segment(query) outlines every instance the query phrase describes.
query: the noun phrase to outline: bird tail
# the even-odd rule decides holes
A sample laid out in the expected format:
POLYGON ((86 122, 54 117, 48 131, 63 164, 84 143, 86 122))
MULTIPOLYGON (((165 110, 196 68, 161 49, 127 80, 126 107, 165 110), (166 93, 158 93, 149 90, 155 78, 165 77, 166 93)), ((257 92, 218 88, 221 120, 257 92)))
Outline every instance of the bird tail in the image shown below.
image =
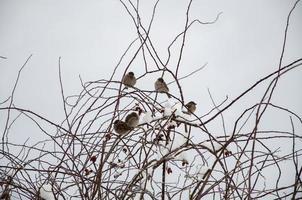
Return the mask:
POLYGON ((168 97, 169 98, 173 97, 167 92, 166 93, 168 97))

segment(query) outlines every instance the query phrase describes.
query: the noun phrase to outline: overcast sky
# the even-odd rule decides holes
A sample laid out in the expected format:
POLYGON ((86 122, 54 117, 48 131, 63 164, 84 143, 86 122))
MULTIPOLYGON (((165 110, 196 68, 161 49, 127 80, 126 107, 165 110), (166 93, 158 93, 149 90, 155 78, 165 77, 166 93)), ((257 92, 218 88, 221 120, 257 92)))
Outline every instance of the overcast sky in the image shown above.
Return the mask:
MULTIPOLYGON (((58 75, 58 57, 62 58, 62 74, 66 95, 73 95, 81 90, 79 75, 86 81, 98 80, 102 78, 108 79, 119 59, 130 43, 137 37, 135 27, 123 6, 118 0, 92 0, 88 1, 72 0, 0 0, 0 55, 8 59, 0 59, 0 102, 4 101, 11 93, 18 71, 29 55, 34 54, 22 73, 14 101, 16 106, 32 110, 56 122, 60 123, 63 119, 63 114, 58 75)), ((194 25, 189 31, 179 74, 183 76, 208 63, 204 69, 189 78, 182 81, 185 99, 197 101, 198 106, 198 116, 207 113, 213 106, 208 94, 208 88, 217 102, 221 102, 228 95, 230 101, 262 77, 277 69, 284 35, 287 15, 295 1, 291 0, 193 0, 190 20, 198 19, 205 22, 214 20, 217 14, 222 12, 218 21, 211 25, 194 25)), ((161 0, 158 6, 150 36, 160 56, 165 59, 167 55, 167 46, 184 28, 187 0, 161 0)), ((273 98, 273 102, 288 108, 294 111, 301 116, 302 112, 302 95, 301 91, 302 79, 302 72, 300 67, 281 78, 273 98)), ((302 3, 299 3, 291 18, 283 65, 302 57, 302 43, 301 39, 302 31, 302 3)), ((225 113, 227 128, 230 131, 236 118, 245 108, 260 100, 264 87, 260 87, 235 105, 233 109, 225 113)), ((288 117, 268 116, 265 126, 286 129, 290 127, 288 117)), ((146 26, 149 22, 154 1, 148 0, 142 0, 140 10, 142 21, 146 26)), ((40 133, 27 129, 28 133, 23 135, 17 133, 28 124, 20 122, 11 137, 21 142, 28 138, 30 134, 39 135, 40 133)), ((139 75, 144 70, 141 56, 135 60, 130 69, 139 75)), ((153 80, 142 83, 138 83, 137 87, 153 88, 153 80)), ((126 59, 114 79, 120 80, 123 70, 129 60, 126 59)), ((221 129, 221 123, 211 125, 212 130, 218 134, 221 129)), ((175 60, 168 67, 175 70, 175 60)), ((176 91, 176 87, 171 86, 171 92, 176 91)), ((300 132, 302 127, 297 127, 300 132)))
MULTIPOLYGON (((132 41, 137 37, 134 25, 120 2, 116 0, 78 1, 30 0, 26 1, 10 0, 0 0, 0 55, 8 58, 0 60, 0 100, 2 101, 9 96, 18 71, 29 55, 34 54, 23 72, 16 93, 15 104, 21 107, 29 108, 42 114, 55 121, 63 117, 58 78, 58 57, 62 56, 62 71, 66 95, 76 94, 80 89, 79 75, 86 81, 108 78, 121 55, 132 41)), ((185 75, 207 63, 206 68, 190 78, 182 81, 184 91, 186 99, 196 101, 199 105, 199 113, 204 113, 213 108, 207 91, 208 87, 216 100, 220 103, 227 94, 230 100, 234 98, 260 78, 276 69, 281 51, 287 14, 295 1, 273 0, 231 1, 193 0, 190 19, 199 19, 203 21, 212 21, 219 12, 223 12, 218 21, 212 25, 194 25, 188 33, 183 59, 180 70, 180 75, 185 75), (194 86, 198 83, 198 89, 194 86)), ((159 3, 150 35, 161 58, 167 57, 167 46, 184 26, 187 1, 171 1, 166 0, 159 3)), ((298 113, 302 114, 301 93, 301 70, 299 69, 281 79, 279 86, 275 94, 273 101, 294 110, 298 113)), ((284 65, 302 56, 301 36, 302 32, 302 5, 299 3, 291 18, 287 45, 284 60, 284 65)), ((146 26, 150 18, 154 1, 141 1, 140 13, 142 17, 142 21, 146 26)), ((130 69, 138 74, 143 68, 142 57, 135 60, 130 69)), ((252 93, 249 97, 252 101, 241 101, 238 105, 238 110, 261 97, 252 93)), ((121 67, 115 79, 120 79, 124 68, 121 67)), ((238 115, 236 110, 225 114, 233 117, 238 115)), ((143 82, 144 86, 153 87, 153 79, 149 83, 143 82)), ((175 62, 171 62, 170 69, 174 69, 175 62)), ((128 59, 120 66, 125 66, 128 59)), ((263 92, 260 87, 259 92, 263 92)))

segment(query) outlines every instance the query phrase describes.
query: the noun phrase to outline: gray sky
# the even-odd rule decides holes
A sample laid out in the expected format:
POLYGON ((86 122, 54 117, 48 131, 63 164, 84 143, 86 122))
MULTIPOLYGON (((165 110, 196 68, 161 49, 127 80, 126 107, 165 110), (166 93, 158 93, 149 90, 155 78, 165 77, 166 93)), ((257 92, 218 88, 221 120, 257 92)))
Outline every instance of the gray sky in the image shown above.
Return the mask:
MULTIPOLYGON (((9 93, 16 76, 17 71, 28 56, 33 53, 33 57, 22 75, 22 83, 17 92, 22 98, 19 103, 23 105, 31 104, 35 94, 44 99, 39 104, 44 102, 48 104, 52 102, 51 98, 57 96, 58 84, 58 57, 62 56, 62 68, 66 92, 74 93, 79 87, 78 74, 82 76, 84 80, 96 80, 108 76, 112 71, 122 53, 136 36, 134 26, 119 1, 115 0, 90 1, 85 3, 81 1, 33 1, 1 0, 0 13, 0 54, 9 59, 1 60, 1 98, 5 98, 9 93), (21 93, 26 92, 26 97, 21 93)), ((207 87, 220 98, 228 94, 235 96, 260 77, 277 68, 281 48, 286 16, 294 1, 273 0, 269 1, 193 1, 191 19, 198 18, 203 21, 211 21, 219 12, 223 12, 218 22, 213 25, 196 25, 188 32, 188 38, 180 73, 184 75, 208 62, 208 66, 197 75, 183 81, 185 90, 189 97, 196 93, 190 90, 191 84, 197 80, 200 84, 200 92, 197 97, 204 104, 208 104, 207 87)), ((187 2, 160 1, 156 15, 151 36, 162 57, 167 55, 166 47, 177 33, 181 31, 184 25, 184 14, 187 2)), ((292 17, 285 57, 285 63, 301 56, 302 52, 299 38, 302 34, 302 26, 299 20, 302 15, 300 3, 292 17)), ((144 17, 143 22, 149 19, 151 11, 150 1, 142 1, 141 15, 144 17)), ((290 84, 286 80, 283 86, 284 90, 295 87, 299 87, 298 77, 290 79, 290 84)), ((138 58, 130 68, 135 71, 139 71, 143 61, 138 58)), ((292 101, 294 105, 300 106, 296 111, 301 111, 301 105, 298 98, 289 99, 285 98, 284 102, 292 101)), ((297 72, 290 75, 296 76, 297 72)), ((280 95, 280 101, 284 95, 280 95)), ((290 91, 299 91, 294 89, 290 91)))
MULTIPOLYGON (((33 54, 32 58, 22 74, 16 94, 15 103, 21 107, 30 108, 55 121, 63 115, 59 93, 58 70, 58 57, 62 56, 62 70, 66 95, 74 94, 80 90, 79 75, 86 81, 108 78, 121 55, 136 36, 134 25, 119 1, 115 0, 89 1, 56 1, 50 0, 34 1, 0 0, 0 55, 9 58, 0 60, 0 101, 4 100, 10 93, 18 70, 29 55, 33 54), (53 112, 48 111, 50 106, 53 112)), ((207 92, 208 87, 219 103, 227 94, 230 100, 234 98, 261 77, 276 69, 281 51, 286 17, 294 1, 273 0, 269 1, 241 1, 237 0, 227 1, 208 1, 194 0, 192 6, 190 19, 198 18, 202 21, 212 21, 219 12, 223 12, 218 21, 212 25, 195 25, 189 30, 182 63, 180 70, 180 75, 186 75, 204 64, 208 63, 205 69, 188 79, 182 81, 186 99, 197 101, 200 106, 199 112, 203 113, 211 109, 212 105, 207 92), (198 82, 198 91, 192 88, 198 82)), ((169 1, 160 1, 150 36, 161 57, 165 59, 167 55, 167 46, 172 40, 184 27, 185 13, 187 1, 169 1)), ((301 114, 302 110, 300 86, 301 86, 301 69, 282 78, 274 98, 275 102, 292 109, 301 114)), ((301 36, 302 32, 302 24, 299 20, 302 16, 302 7, 300 3, 292 16, 284 60, 284 65, 302 56, 301 36)), ((143 23, 150 19, 152 8, 154 1, 142 1, 140 11, 143 23)), ((138 74, 143 67, 141 55, 129 68, 138 74)), ((249 105, 249 101, 241 101, 237 108, 240 113, 242 107, 249 105)), ((153 84, 151 80, 150 83, 138 83, 138 86, 146 86, 152 90, 153 84)), ((238 114, 236 110, 226 114, 233 118, 238 114)), ((172 70, 176 62, 175 58, 169 66, 172 70)), ((116 79, 120 79, 122 71, 120 70, 116 79)), ((256 97, 253 93, 248 98, 256 97)), ((122 66, 128 63, 126 59, 122 66)))
MULTIPOLYGON (((131 41, 137 37, 135 27, 119 0, 93 0, 89 1, 69 0, 60 1, 50 0, 29 0, 25 1, 11 0, 0 0, 0 55, 8 58, 0 60, 0 103, 10 95, 19 69, 31 53, 33 56, 22 73, 15 97, 15 105, 21 107, 32 110, 58 123, 62 121, 63 115, 58 76, 58 57, 62 56, 62 72, 65 91, 68 96, 81 91, 79 75, 86 81, 104 78, 108 79, 119 59, 131 41)), ((215 100, 220 103, 228 94, 229 100, 233 99, 259 79, 278 68, 287 15, 293 4, 294 0, 228 0, 193 0, 190 20, 197 18, 203 21, 212 21, 219 12, 223 12, 218 21, 211 25, 195 25, 189 30, 179 75, 184 76, 207 63, 209 64, 201 71, 187 79, 181 80, 186 100, 195 100, 199 105, 197 111, 199 115, 205 114, 213 107, 207 89, 211 91, 215 100)), ((167 46, 179 32, 183 30, 185 19, 185 10, 188 1, 162 0, 159 4, 150 36, 160 56, 165 59, 167 55, 167 46)), ((273 97, 273 102, 288 108, 294 111, 301 116, 302 112, 301 76, 302 72, 300 68, 281 78, 273 97)), ((299 3, 291 18, 283 66, 302 57, 301 37, 302 33, 302 3, 299 3)), ((261 86, 252 93, 240 101, 229 111, 225 113, 227 130, 230 131, 236 118, 245 108, 260 100, 265 87, 261 86)), ((11 135, 12 139, 22 142, 30 136, 39 137, 39 130, 31 129, 24 120, 15 127, 15 133, 11 135), (26 129, 27 134, 19 134, 26 129)), ((268 113, 263 127, 273 127, 287 130, 290 126, 288 117, 273 115, 268 113)), ((146 25, 150 18, 154 1, 144 0, 141 4, 140 13, 142 17, 142 22, 146 25)), ((140 70, 144 70, 142 56, 135 60, 130 69, 140 75, 140 70)), ((214 133, 221 134, 221 122, 217 121, 209 127, 214 133)), ((137 87, 153 89, 153 78, 152 81, 138 82, 137 87)), ((120 80, 123 71, 121 67, 114 79, 120 80)), ((168 67, 175 70, 176 58, 174 54, 174 59, 168 67)), ((133 54, 133 49, 128 57, 120 66, 125 66, 133 54)), ((171 92, 177 91, 175 86, 171 86, 171 92)), ((302 126, 296 128, 301 131, 302 126)))

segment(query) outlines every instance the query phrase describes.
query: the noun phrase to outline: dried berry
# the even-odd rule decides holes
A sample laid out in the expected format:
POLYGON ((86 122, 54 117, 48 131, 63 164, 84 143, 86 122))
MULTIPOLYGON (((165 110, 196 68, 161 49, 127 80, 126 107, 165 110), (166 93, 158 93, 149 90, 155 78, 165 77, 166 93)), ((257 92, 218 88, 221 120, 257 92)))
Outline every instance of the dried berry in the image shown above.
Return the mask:
POLYGON ((109 133, 105 135, 105 140, 107 141, 111 139, 111 134, 109 133))
POLYGON ((232 155, 232 152, 227 150, 225 150, 224 153, 225 156, 229 156, 232 155))
POLYGON ((85 168, 84 173, 85 171, 85 176, 88 176, 91 172, 92 171, 87 168, 85 168))
POLYGON ((188 165, 189 164, 187 160, 183 159, 185 160, 182 160, 182 166, 188 165))
POLYGON ((91 162, 95 163, 95 162, 97 158, 95 155, 91 157, 90 160, 91 162))
POLYGON ((118 178, 120 175, 121 174, 116 174, 115 173, 114 178, 118 178))
POLYGON ((116 163, 110 162, 109 164, 111 168, 116 168, 118 165, 116 163))
POLYGON ((137 103, 137 108, 136 106, 135 111, 139 112, 138 113, 138 115, 141 115, 143 111, 138 105, 137 103))

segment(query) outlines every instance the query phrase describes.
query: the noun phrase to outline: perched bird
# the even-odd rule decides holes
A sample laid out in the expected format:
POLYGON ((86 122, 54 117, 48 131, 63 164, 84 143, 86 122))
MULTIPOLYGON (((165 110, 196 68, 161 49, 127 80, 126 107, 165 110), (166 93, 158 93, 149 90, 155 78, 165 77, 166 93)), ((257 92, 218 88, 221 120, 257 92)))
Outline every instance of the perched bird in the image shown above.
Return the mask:
POLYGON ((127 123, 121 120, 116 120, 114 121, 114 125, 113 127, 116 133, 120 134, 121 135, 125 134, 131 131, 133 129, 127 125, 127 123))
POLYGON ((138 125, 139 121, 139 117, 137 113, 135 112, 131 112, 133 113, 128 114, 126 117, 125 121, 128 126, 132 128, 136 127, 138 125))
POLYGON ((196 103, 193 101, 189 101, 191 102, 188 102, 185 106, 187 109, 189 113, 190 114, 195 112, 196 108, 196 103))
POLYGON ((169 89, 166 83, 163 79, 164 78, 158 78, 155 83, 154 86, 156 91, 162 93, 166 93, 168 96, 169 99, 171 97, 169 93, 168 94, 169 90, 169 89))
POLYGON ((5 190, 4 190, 0 197, 1 200, 3 199, 4 200, 10 200, 11 199, 10 196, 9 191, 5 190))
POLYGON ((126 87, 125 86, 126 90, 128 87, 133 87, 136 83, 136 78, 133 72, 129 72, 123 77, 122 82, 126 87))

